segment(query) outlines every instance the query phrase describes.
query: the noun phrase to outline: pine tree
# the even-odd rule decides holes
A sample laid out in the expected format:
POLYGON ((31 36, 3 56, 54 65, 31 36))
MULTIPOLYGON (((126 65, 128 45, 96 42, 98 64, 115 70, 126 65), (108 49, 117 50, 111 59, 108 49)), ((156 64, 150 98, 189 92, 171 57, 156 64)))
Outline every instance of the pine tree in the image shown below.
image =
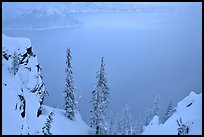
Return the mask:
POLYGON ((145 112, 141 121, 142 121, 143 125, 144 126, 150 125, 149 124, 150 122, 153 118, 153 111, 154 110, 147 108, 145 112))
POLYGON ((110 135, 114 135, 115 133, 115 128, 114 124, 115 124, 112 117, 111 118, 109 122, 108 131, 109 136, 110 135))
POLYGON ((14 52, 12 64, 12 68, 14 75, 17 73, 19 66, 19 58, 17 54, 15 53, 17 52, 14 52))
POLYGON ((160 104, 159 106, 160 100, 160 96, 158 95, 157 94, 154 100, 153 107, 153 116, 157 115, 158 116, 159 116, 160 110, 160 104))
POLYGON ((115 113, 114 115, 112 111, 109 111, 107 118, 108 118, 108 130, 107 134, 109 135, 113 135, 117 134, 116 126, 116 122, 115 113))
POLYGON ((71 61, 72 57, 71 56, 71 52, 69 48, 67 50, 66 71, 65 69, 66 74, 66 78, 65 89, 64 93, 65 99, 65 105, 64 105, 66 112, 66 117, 67 117, 71 120, 73 120, 75 116, 76 106, 75 93, 75 89, 73 81, 73 78, 72 73, 73 75, 71 61))
POLYGON ((50 133, 51 125, 52 121, 53 123, 53 118, 54 112, 51 112, 48 116, 47 120, 43 128, 42 129, 43 134, 46 135, 52 135, 51 131, 50 133))
POLYGON ((172 101, 169 101, 168 103, 167 110, 163 118, 163 122, 164 124, 167 120, 167 118, 168 120, 170 116, 174 113, 176 109, 175 110, 175 106, 173 106, 172 101))
POLYGON ((118 123, 117 125, 119 126, 117 128, 119 129, 118 133, 122 135, 129 135, 134 134, 135 130, 134 132, 135 128, 134 121, 133 117, 130 112, 127 106, 125 106, 121 113, 119 115, 117 119, 118 123))
POLYGON ((115 115, 112 116, 109 124, 109 134, 114 135, 130 135, 137 134, 136 128, 137 128, 136 122, 131 113, 128 107, 126 106, 125 106, 120 113, 117 114, 117 116, 115 115), (113 118, 114 116, 114 120, 113 118))
POLYGON ((105 76, 104 65, 105 67, 103 56, 101 62, 100 70, 97 75, 96 77, 98 80, 95 88, 92 92, 92 98, 91 100, 92 104, 92 108, 90 112, 91 112, 90 124, 93 129, 95 129, 95 134, 99 135, 104 134, 106 134, 107 128, 105 117, 105 112, 108 106, 109 102, 109 89, 107 85, 107 82, 105 76))
POLYGON ((143 131, 143 129, 144 123, 142 119, 141 119, 137 121, 136 124, 135 133, 136 135, 140 135, 143 131))

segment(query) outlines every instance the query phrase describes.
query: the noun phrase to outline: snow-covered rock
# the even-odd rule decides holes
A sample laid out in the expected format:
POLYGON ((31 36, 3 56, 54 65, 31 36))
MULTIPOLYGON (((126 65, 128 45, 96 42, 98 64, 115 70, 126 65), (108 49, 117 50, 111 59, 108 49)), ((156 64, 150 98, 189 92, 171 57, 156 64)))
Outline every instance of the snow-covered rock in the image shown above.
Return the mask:
POLYGON ((42 134, 42 128, 45 124, 47 118, 50 112, 54 112, 53 122, 51 125, 51 134, 89 134, 91 130, 90 129, 81 118, 80 114, 77 111, 76 116, 74 121, 67 119, 64 114, 65 114, 64 110, 56 109, 43 105, 43 100, 46 93, 46 89, 42 78, 40 65, 38 64, 37 57, 34 53, 32 49, 30 40, 25 38, 12 38, 2 34, 2 97, 2 134, 42 134), (17 56, 18 60, 17 72, 15 74, 13 70, 13 66, 14 52, 17 56))
POLYGON ((151 135, 174 135, 178 135, 178 127, 177 120, 179 120, 181 118, 184 125, 188 126, 189 130, 189 135, 202 135, 202 93, 198 94, 197 94, 194 92, 190 92, 190 94, 177 104, 176 110, 170 118, 163 124, 157 124, 157 119, 155 116, 153 119, 148 126, 144 127, 144 130, 142 134, 146 135, 150 134, 151 135), (152 121, 153 124, 151 124, 152 121))

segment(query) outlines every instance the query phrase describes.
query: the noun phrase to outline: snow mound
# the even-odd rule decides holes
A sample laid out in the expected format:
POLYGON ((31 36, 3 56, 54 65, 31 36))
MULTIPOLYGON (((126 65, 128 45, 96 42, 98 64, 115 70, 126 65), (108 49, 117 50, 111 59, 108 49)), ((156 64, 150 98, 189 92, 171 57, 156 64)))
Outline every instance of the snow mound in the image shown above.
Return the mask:
POLYGON ((41 73, 41 67, 37 61, 37 57, 32 50, 31 43, 29 39, 21 38, 12 38, 2 34, 2 97, 2 134, 6 135, 11 134, 19 135, 22 134, 43 134, 42 131, 43 126, 44 126, 50 112, 54 112, 53 122, 51 125, 51 134, 90 134, 90 129, 81 118, 80 114, 77 111, 76 115, 75 120, 72 121, 66 118, 64 110, 56 109, 43 105, 43 101, 45 96, 47 92, 45 87, 41 73), (15 57, 17 59, 16 72, 14 72, 13 65, 13 61, 15 57))
MULTIPOLYGON (((194 92, 190 92, 190 94, 177 104, 176 110, 172 116, 163 124, 158 125, 156 124, 149 124, 148 126, 144 127, 144 130, 142 134, 147 135, 178 135, 178 127, 177 120, 182 119, 183 124, 187 125, 189 128, 189 135, 202 135, 202 93, 198 94, 197 94, 194 92)), ((150 123, 153 121, 156 121, 155 116, 152 121, 150 123)))
POLYGON ((153 117, 152 122, 151 120, 149 125, 159 125, 159 117, 157 115, 153 117))
POLYGON ((54 112, 53 123, 51 129, 51 133, 55 134, 56 135, 64 135, 69 134, 73 135, 86 134, 91 134, 91 129, 86 125, 82 119, 80 114, 78 113, 76 113, 74 122, 65 117, 65 111, 60 109, 55 109, 51 107, 45 106, 43 106, 43 110, 47 113, 42 115, 41 116, 43 122, 41 124, 42 126, 45 122, 47 117, 50 112, 54 112))

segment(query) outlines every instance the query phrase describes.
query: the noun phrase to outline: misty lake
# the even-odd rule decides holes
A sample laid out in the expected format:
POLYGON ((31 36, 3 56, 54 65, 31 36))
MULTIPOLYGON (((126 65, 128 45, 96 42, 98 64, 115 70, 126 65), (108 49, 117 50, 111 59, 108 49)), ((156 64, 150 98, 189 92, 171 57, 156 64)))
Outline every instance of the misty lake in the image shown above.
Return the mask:
POLYGON ((69 14, 73 17, 80 21, 83 25, 73 28, 56 29, 39 31, 33 30, 2 30, 5 35, 16 37, 25 37, 31 39, 34 52, 37 54, 39 62, 43 69, 43 78, 48 91, 50 95, 46 97, 45 105, 54 106, 61 108, 64 100, 62 94, 64 89, 65 75, 66 48, 71 48, 72 56, 72 62, 74 77, 74 81, 77 88, 77 96, 81 96, 80 109, 84 120, 88 123, 89 117, 89 101, 96 82, 96 73, 99 69, 101 58, 103 56, 105 60, 105 70, 107 74, 107 80, 110 88, 111 100, 110 109, 114 112, 119 112, 127 103, 135 116, 139 116, 144 112, 147 107, 151 107, 151 104, 156 94, 159 94, 164 103, 166 99, 166 103, 161 104, 162 110, 164 109, 170 99, 174 100, 175 104, 188 94, 192 90, 198 93, 202 91, 202 25, 199 17, 189 13, 181 13, 177 14, 171 13, 143 13, 139 14, 133 13, 85 13, 81 14, 69 14))

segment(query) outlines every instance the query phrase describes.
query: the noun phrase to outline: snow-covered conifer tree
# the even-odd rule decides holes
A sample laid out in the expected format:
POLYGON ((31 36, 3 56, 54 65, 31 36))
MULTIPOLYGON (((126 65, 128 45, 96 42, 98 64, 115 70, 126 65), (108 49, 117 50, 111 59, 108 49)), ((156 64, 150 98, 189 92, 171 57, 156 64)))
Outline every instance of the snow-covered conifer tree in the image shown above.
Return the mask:
POLYGON ((115 125, 113 124, 115 124, 112 118, 111 118, 109 123, 108 130, 108 134, 110 135, 114 135, 115 133, 115 125))
POLYGON ((134 131, 133 131, 135 128, 133 116, 131 114, 128 107, 126 105, 119 116, 119 119, 117 120, 121 123, 119 124, 121 131, 120 131, 121 133, 119 134, 125 135, 129 135, 134 134, 134 131))
POLYGON ((175 110, 175 106, 173 106, 172 101, 169 101, 168 103, 167 110, 163 118, 163 123, 165 123, 168 118, 174 113, 176 109, 175 110))
POLYGON ((115 120, 113 121, 112 119, 111 121, 109 129, 110 133, 116 135, 128 135, 137 134, 136 127, 136 122, 131 113, 130 112, 129 108, 126 105, 123 110, 119 113, 118 114, 116 117, 114 114, 115 120))
POLYGON ((109 135, 113 135, 117 134, 116 123, 116 118, 115 114, 111 111, 110 110, 107 117, 108 123, 108 130, 107 134, 109 135))
POLYGON ((144 115, 144 118, 143 122, 144 126, 150 125, 149 124, 151 120, 152 120, 154 115, 153 116, 154 113, 152 109, 147 109, 144 115))
POLYGON ((93 129, 95 130, 95 134, 101 135, 102 134, 106 134, 107 132, 107 127, 105 117, 106 113, 105 112, 108 106, 109 102, 109 89, 107 85, 107 82, 105 76, 104 66, 105 66, 104 62, 104 58, 102 57, 101 63, 100 70, 97 75, 96 77, 98 80, 95 88, 92 92, 92 99, 91 97, 92 108, 90 112, 91 112, 90 124, 93 129))
POLYGON ((139 120, 136 122, 135 133, 136 135, 140 135, 143 131, 143 128, 144 124, 143 120, 139 119, 141 120, 139 120))
POLYGON ((64 105, 66 112, 66 116, 71 120, 73 120, 75 116, 76 106, 75 93, 75 89, 73 81, 73 78, 72 73, 73 75, 71 61, 72 57, 71 56, 71 52, 69 48, 67 50, 66 70, 65 69, 66 74, 66 78, 65 87, 64 93, 65 101, 65 105, 64 105))
POLYGON ((158 95, 157 94, 154 100, 153 107, 153 116, 158 115, 159 117, 160 109, 160 96, 158 95))
POLYGON ((47 120, 45 124, 42 129, 43 134, 46 135, 52 135, 51 131, 50 133, 51 125, 52 121, 53 123, 53 118, 54 112, 51 112, 48 116, 47 120))

